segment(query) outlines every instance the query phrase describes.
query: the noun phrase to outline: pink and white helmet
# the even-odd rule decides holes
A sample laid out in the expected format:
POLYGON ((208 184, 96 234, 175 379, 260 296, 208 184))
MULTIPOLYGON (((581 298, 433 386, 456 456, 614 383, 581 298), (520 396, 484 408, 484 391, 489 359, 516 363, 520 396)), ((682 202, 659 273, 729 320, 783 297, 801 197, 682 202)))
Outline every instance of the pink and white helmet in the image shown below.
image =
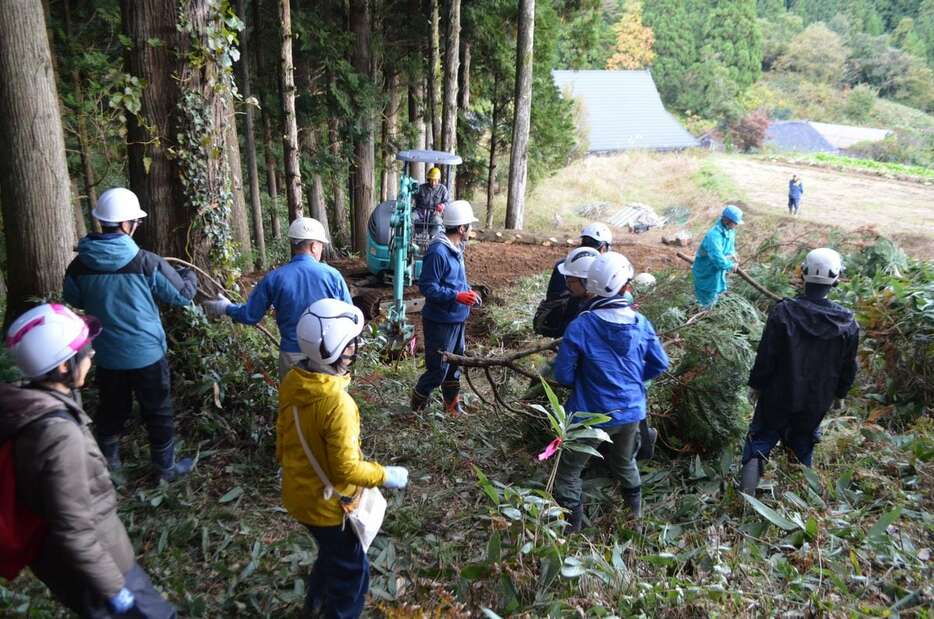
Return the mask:
POLYGON ((87 316, 82 318, 61 304, 43 304, 28 311, 15 320, 7 332, 6 343, 12 354, 17 365, 24 375, 30 378, 39 378, 74 356, 95 337, 101 332, 101 324, 95 317, 87 316))

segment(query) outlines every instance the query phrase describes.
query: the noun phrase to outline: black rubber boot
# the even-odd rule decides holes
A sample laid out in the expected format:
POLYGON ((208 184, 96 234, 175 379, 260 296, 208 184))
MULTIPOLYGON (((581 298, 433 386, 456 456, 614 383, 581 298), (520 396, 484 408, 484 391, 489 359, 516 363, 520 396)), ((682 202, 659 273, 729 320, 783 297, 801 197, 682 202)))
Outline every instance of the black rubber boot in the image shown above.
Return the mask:
POLYGON ((174 440, 171 440, 161 447, 151 446, 151 460, 153 469, 160 479, 169 482, 173 481, 188 474, 194 467, 194 461, 190 458, 184 458, 180 460, 175 460, 175 447, 174 440))
POLYGON ((580 532, 583 524, 583 506, 580 502, 576 506, 569 508, 569 512, 566 516, 568 525, 566 528, 566 533, 571 534, 580 532))
POLYGON ((107 463, 108 469, 112 472, 119 471, 122 467, 122 463, 119 452, 119 437, 99 437, 97 443, 107 463))
POLYGON ((428 403, 429 397, 418 392, 417 390, 413 389, 411 394, 410 407, 412 412, 420 412, 425 409, 428 403))
POLYGON ((460 389, 460 381, 446 381, 441 384, 442 395, 446 411, 452 415, 457 416, 463 412, 459 395, 460 389))
POLYGON ((632 513, 632 517, 637 520, 642 518, 641 486, 635 488, 623 490, 623 498, 626 505, 632 513))
POLYGON ((741 492, 754 497, 761 475, 761 463, 759 458, 753 457, 742 466, 741 488, 741 492))
POLYGON ((641 438, 640 447, 636 456, 636 460, 650 460, 654 455, 655 446, 657 439, 658 433, 657 429, 649 426, 647 420, 640 421, 640 430, 641 438))

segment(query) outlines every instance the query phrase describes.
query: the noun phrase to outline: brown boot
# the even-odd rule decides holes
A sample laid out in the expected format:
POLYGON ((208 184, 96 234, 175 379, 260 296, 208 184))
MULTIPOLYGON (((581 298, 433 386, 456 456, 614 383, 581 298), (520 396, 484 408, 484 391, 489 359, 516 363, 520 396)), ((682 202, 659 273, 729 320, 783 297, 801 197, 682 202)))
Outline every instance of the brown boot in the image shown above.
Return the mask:
POLYGON ((417 390, 413 389, 411 394, 410 405, 411 411, 415 413, 423 411, 426 407, 429 401, 429 397, 418 392, 417 390))
POLYGON ((442 394, 446 411, 453 416, 457 416, 463 412, 459 395, 460 385, 460 381, 445 381, 441 386, 442 394))

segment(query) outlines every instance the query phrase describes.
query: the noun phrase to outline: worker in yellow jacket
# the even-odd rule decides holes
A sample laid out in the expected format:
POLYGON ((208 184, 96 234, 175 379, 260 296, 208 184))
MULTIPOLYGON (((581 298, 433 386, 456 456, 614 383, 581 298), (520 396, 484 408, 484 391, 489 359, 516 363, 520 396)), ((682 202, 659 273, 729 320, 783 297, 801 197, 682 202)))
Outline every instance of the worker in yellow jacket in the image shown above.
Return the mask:
POLYGON ((357 340, 365 320, 360 310, 350 304, 334 299, 322 299, 311 305, 297 322, 298 345, 307 357, 287 374, 280 387, 276 453, 282 472, 282 501, 289 514, 308 528, 318 546, 318 556, 306 581, 305 613, 337 618, 356 618, 362 613, 369 582, 369 566, 365 552, 349 523, 345 526, 341 497, 354 497, 360 487, 405 488, 409 472, 403 467, 384 466, 364 459, 361 451, 359 409, 347 389, 350 382, 350 369, 356 357, 357 340), (302 438, 333 488, 331 492, 315 470, 303 448, 302 438))

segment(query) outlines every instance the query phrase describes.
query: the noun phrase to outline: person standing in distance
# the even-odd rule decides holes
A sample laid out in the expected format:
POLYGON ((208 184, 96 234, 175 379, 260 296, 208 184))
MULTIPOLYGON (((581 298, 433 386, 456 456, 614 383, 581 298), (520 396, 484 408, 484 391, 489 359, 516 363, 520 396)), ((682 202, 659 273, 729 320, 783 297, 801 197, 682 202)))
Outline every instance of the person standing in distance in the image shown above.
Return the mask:
POLYGON ((147 214, 141 208, 136 195, 126 188, 112 188, 102 193, 91 213, 100 223, 103 232, 89 234, 78 242, 78 255, 67 268, 63 283, 63 296, 68 303, 97 317, 103 323, 103 333, 93 343, 98 358, 96 380, 99 391, 99 410, 95 418, 97 441, 112 471, 120 469, 119 442, 131 413, 134 394, 147 430, 153 469, 163 480, 171 481, 190 472, 193 466, 191 458, 176 460, 170 370, 166 356, 167 346, 157 301, 180 306, 189 305, 197 292, 197 278, 191 270, 176 271, 160 256, 139 248, 132 237, 147 214))
POLYGON ((800 206, 801 198, 804 192, 803 184, 797 175, 794 174, 789 182, 788 195, 788 206, 789 214, 796 216, 798 213, 800 206))
POLYGON ((222 295, 202 303, 206 313, 210 316, 229 316, 233 321, 251 325, 259 323, 272 305, 276 311, 276 319, 280 334, 280 349, 278 371, 280 381, 284 378, 289 369, 305 357, 296 338, 296 327, 301 314, 315 301, 326 298, 334 298, 351 304, 352 300, 347 284, 337 270, 321 261, 324 245, 329 243, 323 225, 314 218, 302 217, 292 222, 288 230, 292 256, 290 262, 266 274, 254 288, 245 304, 234 304, 222 295))
POLYGON ((465 349, 465 323, 469 316, 470 307, 481 302, 480 296, 470 288, 467 279, 463 253, 468 237, 471 224, 477 221, 469 201, 456 200, 445 209, 443 215, 444 231, 435 234, 423 259, 419 287, 425 298, 422 316, 426 370, 420 377, 412 392, 410 404, 412 412, 421 412, 427 405, 432 391, 440 386, 446 411, 455 415, 462 412, 460 400, 460 367, 443 361, 442 352, 463 354, 465 349))

